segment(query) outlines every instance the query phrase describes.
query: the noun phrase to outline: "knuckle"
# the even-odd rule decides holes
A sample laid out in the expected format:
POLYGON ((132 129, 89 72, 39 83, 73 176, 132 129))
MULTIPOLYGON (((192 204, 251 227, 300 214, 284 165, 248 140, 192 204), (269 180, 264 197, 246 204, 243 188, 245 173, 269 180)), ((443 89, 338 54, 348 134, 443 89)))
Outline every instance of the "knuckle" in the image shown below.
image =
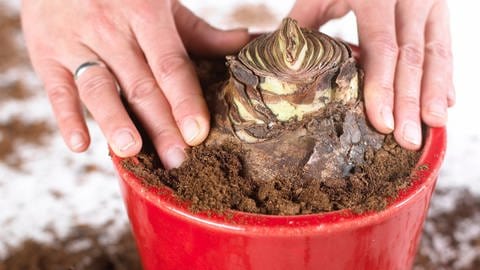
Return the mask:
POLYGON ((390 84, 384 83, 377 86, 378 91, 383 95, 393 95, 394 91, 393 86, 390 84))
POLYGON ((158 60, 154 71, 158 74, 158 78, 160 82, 170 81, 180 70, 188 68, 189 62, 188 57, 180 54, 170 54, 168 55, 162 55, 158 60))
POLYGON ((52 85, 46 88, 47 95, 52 105, 53 110, 56 118, 60 124, 65 123, 72 123, 78 120, 79 115, 71 105, 76 99, 75 94, 73 90, 69 85, 63 84, 58 84, 52 85))
POLYGON ((95 28, 94 31, 90 31, 90 34, 86 35, 92 40, 96 42, 103 43, 113 43, 114 39, 117 35, 114 33, 118 32, 118 29, 110 19, 104 16, 98 16, 97 18, 93 19, 92 18, 92 23, 91 25, 95 28))
POLYGON ((390 104, 393 102, 394 96, 394 90, 392 86, 386 83, 382 84, 378 84, 380 85, 372 84, 371 87, 366 88, 366 90, 364 94, 365 97, 366 107, 378 108, 381 104, 390 104))
POLYGON ((394 90, 392 86, 384 85, 380 85, 379 87, 379 91, 384 100, 391 100, 393 98, 394 94, 394 90))
POLYGON ((154 141, 158 142, 162 142, 171 141, 172 138, 175 138, 179 136, 175 127, 171 125, 165 125, 161 126, 157 125, 156 127, 152 128, 151 137, 154 141))
POLYGON ((368 42, 377 53, 379 53, 383 55, 396 57, 398 53, 398 46, 396 41, 395 40, 394 35, 393 37, 390 33, 384 32, 378 32, 373 34, 368 42))
POLYGON ((434 89, 446 89, 448 86, 450 81, 449 77, 448 77, 443 74, 436 74, 432 76, 428 76, 427 87, 434 89))
POLYGON ((378 32, 373 34, 372 33, 371 37, 368 42, 372 48, 375 52, 385 56, 396 57, 398 53, 398 46, 395 40, 394 35, 393 37, 390 33, 384 32, 378 32))
POLYGON ((83 98, 87 98, 92 96, 96 96, 107 88, 114 88, 115 86, 112 80, 105 76, 101 75, 94 75, 85 80, 86 81, 81 82, 79 86, 80 90, 80 96, 83 98))
POLYGON ((192 17, 188 20, 190 20, 189 25, 190 23, 190 29, 192 29, 192 32, 200 32, 204 29, 201 28, 205 27, 204 21, 198 17, 192 17))
POLYGON ((400 49, 400 59, 408 66, 412 68, 419 69, 421 69, 423 65, 423 59, 424 55, 422 49, 419 49, 422 47, 412 44, 405 44, 407 45, 403 45, 400 49))
POLYGON ((393 96, 394 92, 394 89, 392 83, 385 79, 382 82, 382 79, 374 80, 374 78, 370 78, 370 80, 366 82, 367 86, 366 88, 365 86, 365 91, 369 92, 368 94, 373 96, 384 96, 388 97, 393 96))
POLYGON ((143 79, 137 80, 130 84, 129 88, 128 86, 126 92, 127 96, 127 100, 132 104, 139 104, 144 100, 149 99, 154 93, 158 92, 159 88, 158 88, 156 83, 153 79, 147 78, 148 79, 143 79))
MULTIPOLYGON (((418 97, 410 94, 403 94, 405 95, 400 95, 399 98, 400 107, 404 108, 408 108, 408 110, 417 111, 420 106, 419 99, 418 97)), ((412 92, 414 91, 409 91, 412 92)))
POLYGON ((150 7, 148 8, 143 7, 139 7, 131 14, 133 22, 137 23, 139 25, 154 25, 158 23, 158 17, 154 16, 154 15, 150 7))
MULTIPOLYGON (((174 10, 173 9, 171 1, 136 1, 138 2, 133 9, 129 14, 132 19, 132 21, 136 23, 140 26, 145 25, 158 25, 159 19, 159 13, 154 11, 170 10, 174 10), (153 9, 152 5, 155 5, 153 9)), ((177 2, 176 0, 172 2, 177 2)))
POLYGON ((425 47, 426 53, 430 54, 429 55, 441 58, 448 60, 452 60, 452 52, 450 47, 445 44, 441 42, 428 42, 425 47))
POLYGON ((99 44, 114 44, 118 42, 119 38, 119 32, 128 33, 126 30, 126 26, 119 19, 114 17, 110 10, 98 3, 90 5, 90 12, 86 16, 85 21, 87 22, 78 27, 83 28, 82 36, 78 36, 77 38, 87 41, 91 42, 95 42, 99 44))
MULTIPOLYGON (((349 6, 345 1, 341 1, 331 0, 326 2, 327 8, 326 8, 328 16, 332 18, 337 18, 342 16, 348 12, 349 10, 349 6)), ((320 18, 321 16, 323 14, 318 14, 318 15, 321 15, 316 17, 320 18)))
POLYGON ((172 112, 175 117, 178 118, 178 116, 182 114, 185 115, 186 113, 190 113, 200 104, 201 104, 203 98, 201 95, 193 94, 188 94, 190 95, 185 95, 175 100, 172 105, 172 112))
POLYGON ((56 84, 46 85, 46 91, 49 98, 52 103, 59 103, 67 99, 75 98, 74 97, 73 89, 67 84, 65 83, 60 83, 56 84))

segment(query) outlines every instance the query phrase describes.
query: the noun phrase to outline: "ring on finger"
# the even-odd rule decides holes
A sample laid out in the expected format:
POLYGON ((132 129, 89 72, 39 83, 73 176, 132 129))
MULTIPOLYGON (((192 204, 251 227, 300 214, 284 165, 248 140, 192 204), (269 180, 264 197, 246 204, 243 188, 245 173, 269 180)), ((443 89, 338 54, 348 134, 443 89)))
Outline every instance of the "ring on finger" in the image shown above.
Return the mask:
POLYGON ((106 64, 102 61, 98 60, 93 60, 95 61, 87 61, 79 65, 76 69, 74 73, 74 79, 75 81, 89 68, 94 66, 98 66, 103 68, 107 68, 106 64))

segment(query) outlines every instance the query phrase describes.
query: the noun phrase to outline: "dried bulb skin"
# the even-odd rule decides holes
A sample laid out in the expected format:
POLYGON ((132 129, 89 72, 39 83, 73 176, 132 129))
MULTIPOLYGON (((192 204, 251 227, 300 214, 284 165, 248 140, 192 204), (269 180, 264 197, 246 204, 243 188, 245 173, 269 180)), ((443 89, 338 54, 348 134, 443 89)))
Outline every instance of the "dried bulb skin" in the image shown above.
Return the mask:
POLYGON ((275 137, 282 123, 301 120, 308 115, 320 111, 327 104, 333 101, 345 104, 355 102, 358 96, 359 73, 349 47, 345 44, 319 32, 298 27, 296 21, 286 17, 279 29, 273 33, 260 36, 243 48, 237 56, 227 56, 227 65, 231 76, 223 88, 223 96, 227 105, 228 122, 238 137, 245 142, 258 142, 275 137))
POLYGON ((212 131, 206 141, 207 145, 217 145, 227 141, 234 141, 241 144, 244 150, 243 165, 245 175, 255 181, 271 181, 275 179, 297 178, 307 181, 314 179, 337 179, 349 174, 351 170, 364 161, 364 155, 369 148, 379 149, 384 137, 372 130, 365 120, 362 103, 358 98, 359 86, 362 72, 358 69, 349 47, 345 44, 319 32, 298 27, 296 21, 286 17, 277 31, 260 36, 245 46, 238 55, 227 57, 228 79, 220 86, 220 90, 211 109, 215 113, 212 131))

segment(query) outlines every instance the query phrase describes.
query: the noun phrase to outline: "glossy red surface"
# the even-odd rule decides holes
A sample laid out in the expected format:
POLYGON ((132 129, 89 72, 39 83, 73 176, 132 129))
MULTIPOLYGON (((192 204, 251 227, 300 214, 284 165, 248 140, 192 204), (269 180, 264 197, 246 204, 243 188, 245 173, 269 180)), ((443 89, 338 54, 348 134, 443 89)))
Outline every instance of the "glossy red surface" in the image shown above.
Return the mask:
POLYGON ((446 147, 446 131, 442 128, 433 128, 428 131, 423 154, 418 165, 427 165, 416 171, 416 180, 413 185, 405 190, 382 211, 365 213, 359 215, 346 211, 300 216, 271 216, 250 214, 232 211, 227 215, 220 215, 213 213, 193 213, 188 210, 188 204, 177 200, 169 188, 154 189, 143 186, 140 179, 122 167, 120 157, 111 155, 121 180, 121 186, 126 206, 145 270, 162 269, 255 269, 262 270, 273 269, 277 270, 286 269, 343 269, 410 269, 414 258, 431 196, 444 155, 446 147))

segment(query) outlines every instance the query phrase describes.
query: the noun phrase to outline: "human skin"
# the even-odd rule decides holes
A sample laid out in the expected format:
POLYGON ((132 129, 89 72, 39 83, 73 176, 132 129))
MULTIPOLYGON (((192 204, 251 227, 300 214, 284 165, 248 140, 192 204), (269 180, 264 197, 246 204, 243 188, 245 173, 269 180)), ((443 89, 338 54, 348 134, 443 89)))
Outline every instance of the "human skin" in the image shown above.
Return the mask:
POLYGON ((447 120, 447 108, 455 104, 455 94, 452 77, 452 59, 448 9, 445 0, 371 0, 367 1, 363 0, 297 0, 290 15, 298 20, 300 25, 316 28, 333 18, 341 17, 351 10, 356 15, 361 53, 361 64, 365 73, 364 84, 364 97, 367 114, 370 121, 377 130, 383 133, 393 132, 396 140, 400 145, 408 149, 416 150, 420 148, 422 142, 421 121, 432 127, 440 127, 445 125, 447 120))
MULTIPOLYGON (((185 157, 184 149, 201 143, 209 134, 209 114, 187 52, 199 55, 223 55, 233 53, 248 42, 250 38, 246 29, 223 31, 212 28, 175 0, 72 1, 52 0, 23 0, 22 5, 22 24, 32 64, 44 84, 63 138, 72 151, 81 152, 87 150, 90 140, 82 109, 82 103, 96 120, 113 151, 120 157, 133 156, 140 151, 142 143, 140 135, 122 104, 116 89, 116 82, 120 86, 133 112, 139 119, 153 142, 161 160, 168 169, 179 166, 185 157), (72 75, 83 62, 101 59, 109 69, 98 66, 89 67, 75 82, 72 75)), ((452 79, 452 64, 447 5, 444 0, 369 0, 297 0, 290 14, 303 26, 317 28, 330 19, 343 16, 351 9, 356 14, 365 79, 364 96, 368 117, 375 128, 384 133, 393 132, 400 145, 410 149, 418 149, 421 144, 421 120, 430 126, 444 126, 447 119, 447 107, 453 105, 455 100, 452 79)))

